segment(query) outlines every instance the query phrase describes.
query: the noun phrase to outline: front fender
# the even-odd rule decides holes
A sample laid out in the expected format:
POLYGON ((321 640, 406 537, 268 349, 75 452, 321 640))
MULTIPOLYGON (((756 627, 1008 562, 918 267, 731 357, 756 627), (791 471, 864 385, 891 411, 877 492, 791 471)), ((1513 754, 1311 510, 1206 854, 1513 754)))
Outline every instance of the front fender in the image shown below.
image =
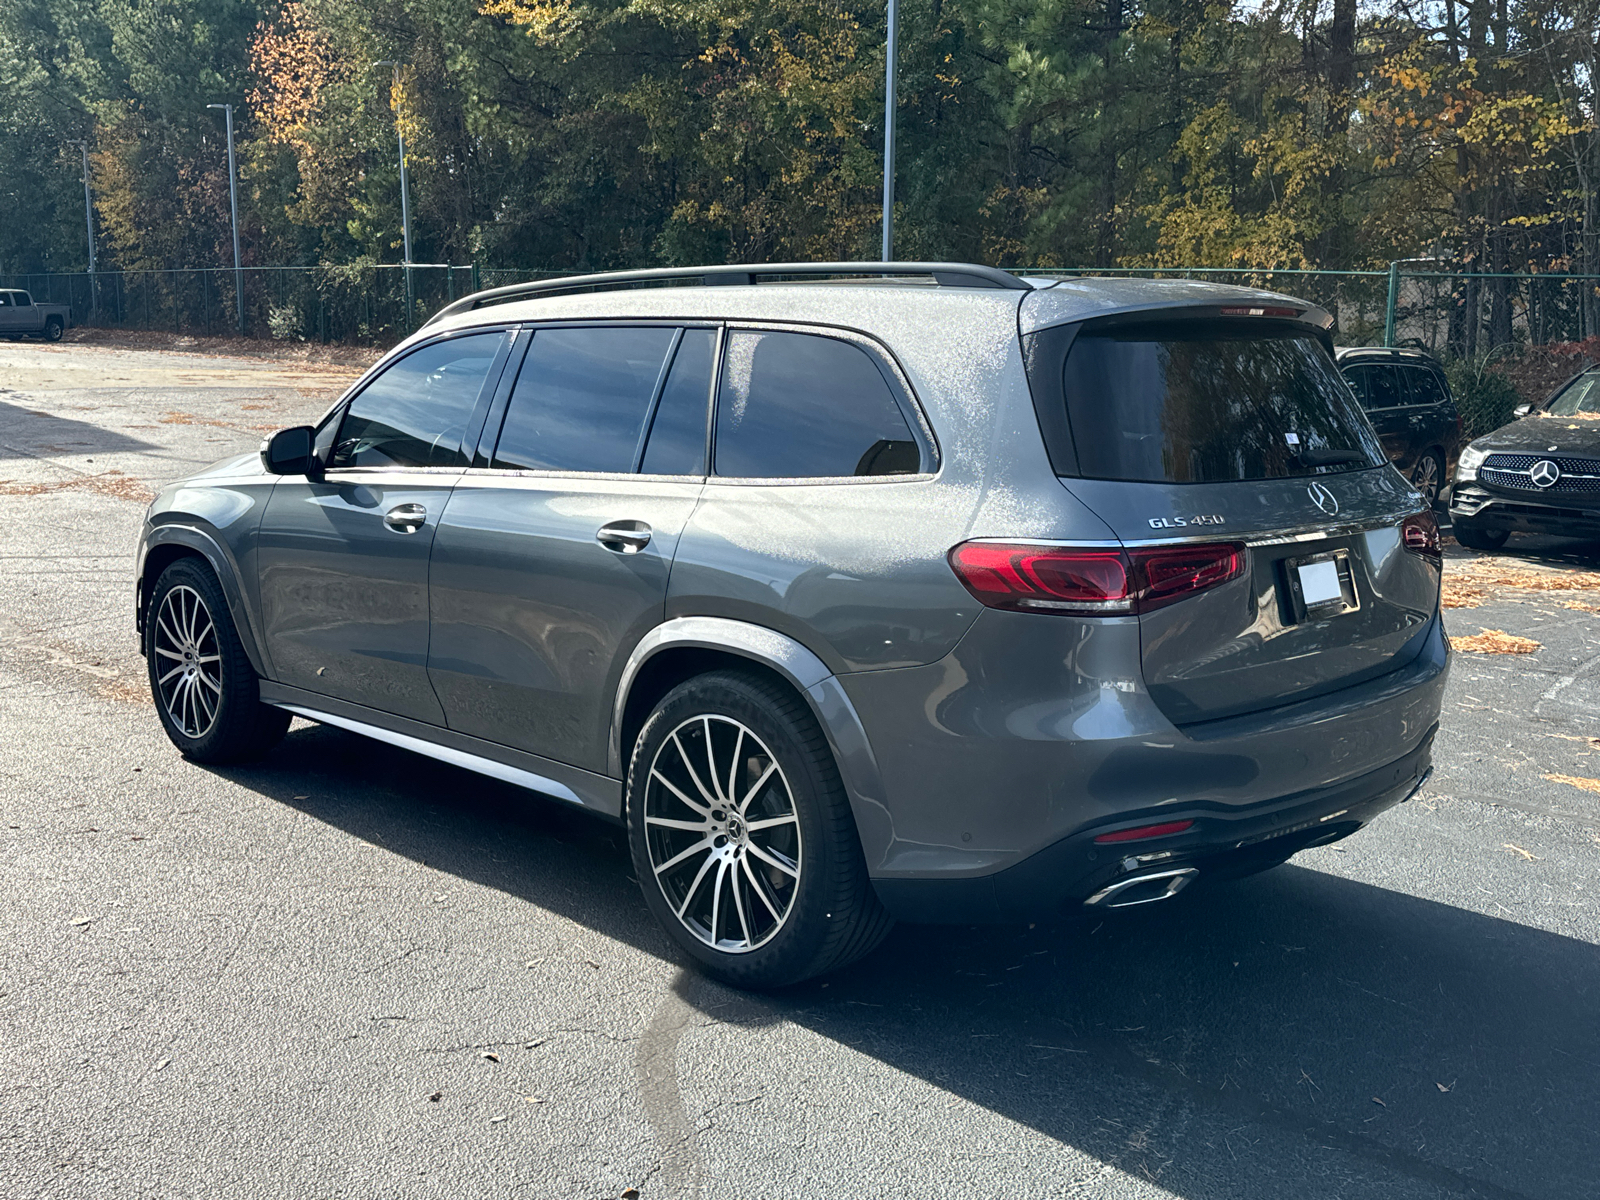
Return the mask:
POLYGON ((207 561, 220 583, 236 630, 252 667, 260 678, 270 678, 260 648, 259 636, 247 602, 237 566, 221 541, 199 526, 177 522, 169 522, 150 527, 142 541, 137 572, 137 609, 136 624, 143 652, 145 621, 150 591, 155 581, 146 577, 146 568, 153 550, 162 546, 179 546, 197 552, 207 561))
POLYGON ((621 674, 613 710, 608 753, 611 775, 622 779, 621 733, 629 693, 643 666, 658 653, 675 648, 709 649, 739 655, 779 673, 804 697, 828 741, 849 799, 869 869, 881 860, 894 839, 878 765, 857 712, 835 676, 816 654, 794 639, 769 628, 729 618, 692 616, 667 621, 654 629, 637 643, 621 674))

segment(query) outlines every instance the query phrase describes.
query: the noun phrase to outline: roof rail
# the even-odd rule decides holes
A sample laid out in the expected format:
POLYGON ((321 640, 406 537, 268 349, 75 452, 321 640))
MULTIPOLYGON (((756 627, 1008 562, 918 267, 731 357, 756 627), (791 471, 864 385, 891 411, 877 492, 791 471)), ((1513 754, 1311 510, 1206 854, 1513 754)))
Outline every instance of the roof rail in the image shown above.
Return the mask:
POLYGON ((701 285, 753 285, 762 279, 839 276, 857 278, 931 277, 937 286, 1033 291, 1033 285, 1012 274, 992 267, 955 263, 897 262, 845 262, 736 265, 634 270, 562 277, 484 290, 447 305, 424 324, 431 324, 447 317, 498 303, 586 290, 605 290, 660 286, 696 280, 701 285))

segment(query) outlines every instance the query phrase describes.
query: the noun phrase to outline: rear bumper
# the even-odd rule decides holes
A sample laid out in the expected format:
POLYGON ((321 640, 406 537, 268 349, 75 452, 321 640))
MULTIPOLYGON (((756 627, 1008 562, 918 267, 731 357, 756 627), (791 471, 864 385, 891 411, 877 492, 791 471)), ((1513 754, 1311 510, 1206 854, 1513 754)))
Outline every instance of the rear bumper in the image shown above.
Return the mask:
POLYGON ((1600 537, 1600 495, 1576 494, 1550 497, 1551 503, 1537 502, 1526 496, 1511 498, 1491 493, 1479 485, 1463 484, 1453 490, 1450 509, 1451 522, 1489 531, 1523 532, 1568 537, 1600 537))
POLYGON ((1302 849, 1335 841, 1360 829, 1383 811, 1411 798, 1430 770, 1435 726, 1405 756, 1355 779, 1239 809, 1222 809, 1212 806, 1162 806, 1160 821, 1193 821, 1193 826, 1176 835, 1129 843, 1097 845, 1093 839, 1107 829, 1103 825, 1069 836, 996 875, 963 879, 874 879, 879 899, 899 920, 924 923, 985 923, 1062 917, 1124 879, 1193 869, 1201 879, 1237 876, 1278 864, 1302 849))

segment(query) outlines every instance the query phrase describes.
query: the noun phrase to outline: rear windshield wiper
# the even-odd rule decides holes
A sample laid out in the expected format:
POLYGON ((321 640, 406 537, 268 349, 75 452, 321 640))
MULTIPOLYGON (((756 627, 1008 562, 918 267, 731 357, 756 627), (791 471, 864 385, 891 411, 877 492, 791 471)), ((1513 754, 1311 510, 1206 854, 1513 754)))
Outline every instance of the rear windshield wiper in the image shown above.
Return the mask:
POLYGON ((1298 452, 1298 458, 1301 463, 1310 467, 1326 466, 1340 464, 1367 464, 1368 458, 1364 452, 1346 449, 1305 449, 1298 452))

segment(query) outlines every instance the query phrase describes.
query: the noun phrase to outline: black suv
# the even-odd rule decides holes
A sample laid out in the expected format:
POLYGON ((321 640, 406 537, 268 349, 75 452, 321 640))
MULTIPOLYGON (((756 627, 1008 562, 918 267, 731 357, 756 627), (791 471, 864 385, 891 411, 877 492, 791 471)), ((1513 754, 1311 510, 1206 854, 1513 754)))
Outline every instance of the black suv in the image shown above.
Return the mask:
POLYGON ((1428 354, 1417 350, 1365 347, 1337 350, 1336 361, 1375 428, 1390 461, 1408 477, 1433 507, 1440 504, 1443 490, 1454 471, 1460 446, 1462 423, 1440 364, 1428 354))

